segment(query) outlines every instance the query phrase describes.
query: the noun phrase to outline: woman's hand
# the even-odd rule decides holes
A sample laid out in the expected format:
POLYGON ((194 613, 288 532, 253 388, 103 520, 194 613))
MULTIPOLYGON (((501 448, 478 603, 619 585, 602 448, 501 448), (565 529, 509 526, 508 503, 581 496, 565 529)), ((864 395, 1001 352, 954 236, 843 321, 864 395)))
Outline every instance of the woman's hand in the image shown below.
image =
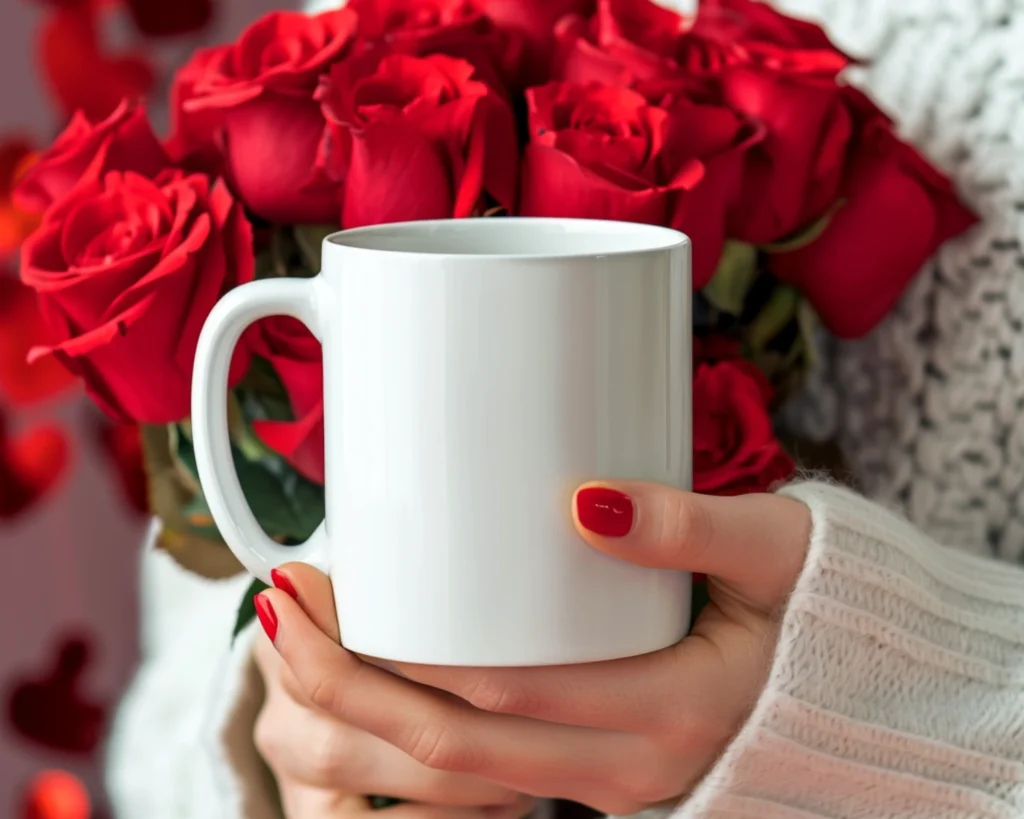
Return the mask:
MULTIPOLYGON (((408 803, 387 810, 389 819, 519 819, 530 811, 533 801, 501 786, 465 773, 441 771, 427 767, 380 738, 345 723, 315 706, 266 637, 260 635, 253 651, 265 682, 266 697, 255 727, 255 743, 276 778, 287 819, 371 819, 372 810, 366 797, 374 794, 399 797, 408 803)), ((330 588, 323 576, 304 566, 295 566, 287 573, 314 619, 305 623, 317 622, 334 641, 338 636, 330 588)), ((296 606, 295 617, 304 616, 296 606)))
POLYGON ((266 591, 258 603, 263 622, 276 637, 274 645, 293 672, 298 690, 322 711, 385 741, 428 770, 481 778, 513 791, 577 801, 607 813, 626 814, 685 795, 716 760, 746 719, 765 683, 778 631, 778 615, 802 567, 810 532, 810 512, 799 502, 770 494, 725 498, 701 496, 649 483, 588 485, 577 493, 574 507, 577 530, 592 547, 624 560, 651 567, 706 573, 711 599, 689 636, 673 647, 640 657, 594 664, 540 668, 459 668, 396 664, 390 674, 339 647, 328 579, 297 563, 284 567, 277 577, 304 578, 298 604, 281 590, 266 591))

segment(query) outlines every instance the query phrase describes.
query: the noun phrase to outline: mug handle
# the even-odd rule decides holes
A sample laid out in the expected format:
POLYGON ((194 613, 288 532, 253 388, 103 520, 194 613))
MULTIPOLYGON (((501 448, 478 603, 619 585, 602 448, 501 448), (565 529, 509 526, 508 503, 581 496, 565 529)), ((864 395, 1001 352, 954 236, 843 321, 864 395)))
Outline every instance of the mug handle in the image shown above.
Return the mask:
POLYGON ((223 539, 245 568, 264 583, 271 585, 270 571, 286 562, 302 561, 327 574, 329 568, 325 522, 321 524, 307 541, 297 546, 281 546, 265 534, 248 505, 234 467, 227 424, 229 370, 235 346, 249 325, 262 318, 283 314, 298 319, 323 343, 323 326, 320 309, 325 299, 322 279, 318 276, 311 279, 291 278, 266 279, 247 283, 228 292, 215 306, 205 323, 198 342, 192 381, 192 438, 200 482, 212 516, 223 539))

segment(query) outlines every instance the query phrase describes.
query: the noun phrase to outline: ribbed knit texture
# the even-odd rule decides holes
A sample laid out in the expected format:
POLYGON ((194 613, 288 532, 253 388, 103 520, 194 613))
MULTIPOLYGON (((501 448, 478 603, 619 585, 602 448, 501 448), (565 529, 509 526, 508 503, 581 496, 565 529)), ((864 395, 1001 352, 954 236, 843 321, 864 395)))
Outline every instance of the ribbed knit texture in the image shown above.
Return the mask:
POLYGON ((808 562, 787 607, 770 680, 748 724, 688 803, 678 813, 678 817, 858 817, 914 819, 1024 816, 1024 571, 939 546, 902 519, 845 490, 819 483, 802 483, 782 491, 811 507, 814 523, 808 562))

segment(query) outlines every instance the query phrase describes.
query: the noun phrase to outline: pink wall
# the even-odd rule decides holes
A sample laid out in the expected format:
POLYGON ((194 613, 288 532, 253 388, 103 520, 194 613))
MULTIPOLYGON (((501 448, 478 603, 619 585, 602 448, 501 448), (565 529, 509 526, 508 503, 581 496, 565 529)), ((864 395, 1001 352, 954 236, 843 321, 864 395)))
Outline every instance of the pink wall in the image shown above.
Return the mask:
MULTIPOLYGON (((0 701, 5 702, 16 680, 43 675, 53 662, 60 634, 82 631, 91 636, 97 650, 81 680, 81 695, 87 700, 114 703, 136 663, 136 581, 140 542, 146 522, 127 510, 107 464, 101 460, 92 436, 95 412, 82 398, 75 397, 59 405, 36 408, 18 418, 18 424, 57 419, 77 432, 77 457, 69 478, 45 504, 13 524, 0 524, 0 701)), ((0 0, 0 133, 24 129, 42 139, 52 134, 57 120, 34 69, 33 38, 38 9, 47 4, 28 0, 0 0)), ((0 720, 0 817, 18 817, 19 796, 27 781, 42 768, 59 767, 83 776, 95 795, 101 793, 100 760, 53 753, 25 742, 10 726, 5 712, 0 720)), ((217 0, 223 14, 215 31, 203 37, 214 42, 236 32, 247 22, 282 2, 271 0, 217 0)), ((192 49, 192 44, 180 42, 161 50, 166 60, 178 60, 192 49)))

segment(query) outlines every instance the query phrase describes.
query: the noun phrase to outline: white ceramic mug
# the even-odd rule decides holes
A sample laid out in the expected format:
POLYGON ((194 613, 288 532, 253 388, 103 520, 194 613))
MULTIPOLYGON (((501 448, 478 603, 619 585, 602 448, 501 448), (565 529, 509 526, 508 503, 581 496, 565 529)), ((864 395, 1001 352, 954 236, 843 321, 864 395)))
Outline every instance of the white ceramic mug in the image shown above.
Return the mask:
POLYGON ((689 628, 690 575, 640 567, 604 555, 586 545, 572 528, 571 499, 577 484, 594 479, 643 479, 688 488, 691 474, 691 297, 689 240, 674 230, 638 224, 564 219, 487 218, 384 225, 339 232, 323 242, 323 271, 313 279, 269 279, 243 285, 227 294, 209 315, 195 360, 192 427, 198 471, 210 510, 224 540, 252 574, 268 582, 272 567, 301 559, 331 574, 345 647, 360 654, 395 661, 468 666, 520 666, 598 661, 646 653, 676 643, 689 628), (265 535, 248 507, 233 468, 226 419, 227 376, 233 347, 249 323, 278 313, 302 320, 324 347, 327 520, 304 546, 282 547, 265 535))

